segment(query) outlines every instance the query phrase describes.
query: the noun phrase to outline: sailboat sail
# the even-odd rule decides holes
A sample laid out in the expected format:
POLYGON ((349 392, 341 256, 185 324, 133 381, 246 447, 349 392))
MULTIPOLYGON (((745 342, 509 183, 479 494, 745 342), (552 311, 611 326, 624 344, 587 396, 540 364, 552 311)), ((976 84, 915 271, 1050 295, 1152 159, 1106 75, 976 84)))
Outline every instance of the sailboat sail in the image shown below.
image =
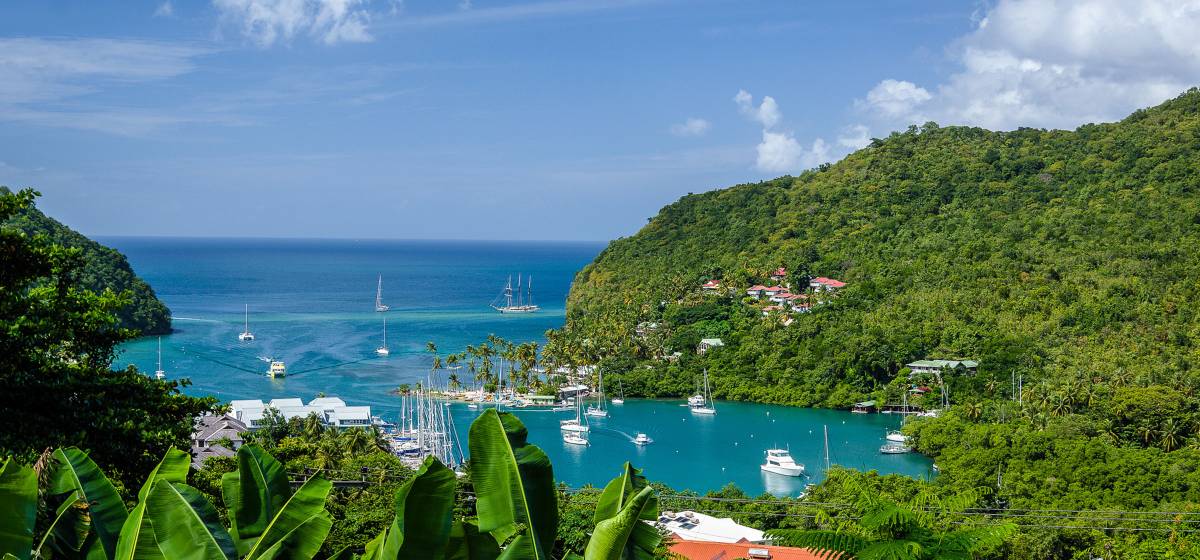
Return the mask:
POLYGON ((390 308, 382 302, 382 275, 379 275, 377 285, 377 293, 375 303, 375 312, 387 312, 390 308))

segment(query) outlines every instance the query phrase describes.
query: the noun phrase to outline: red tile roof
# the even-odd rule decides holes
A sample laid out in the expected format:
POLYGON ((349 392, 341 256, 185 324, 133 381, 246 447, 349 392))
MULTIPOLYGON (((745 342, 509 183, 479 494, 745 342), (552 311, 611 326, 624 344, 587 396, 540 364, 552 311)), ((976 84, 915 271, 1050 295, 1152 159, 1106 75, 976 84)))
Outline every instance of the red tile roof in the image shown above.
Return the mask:
POLYGON ((772 276, 786 276, 787 274, 785 267, 781 267, 777 269, 772 273, 772 276))
POLYGON ((844 282, 834 279, 823 277, 817 277, 813 279, 813 283, 814 282, 828 286, 834 288, 840 288, 846 285, 844 282))
POLYGON ((820 556, 810 550, 802 548, 760 545, 745 543, 725 543, 690 541, 675 541, 670 547, 671 552, 689 560, 730 560, 748 558, 764 558, 750 556, 750 549, 767 550, 770 560, 821 560, 820 556))
POLYGON ((711 280, 706 282, 706 283, 702 286, 706 288, 713 287, 718 287, 720 286, 720 282, 715 280, 711 280))
POLYGON ((760 291, 769 289, 765 286, 761 285, 755 285, 748 288, 748 291, 760 291))

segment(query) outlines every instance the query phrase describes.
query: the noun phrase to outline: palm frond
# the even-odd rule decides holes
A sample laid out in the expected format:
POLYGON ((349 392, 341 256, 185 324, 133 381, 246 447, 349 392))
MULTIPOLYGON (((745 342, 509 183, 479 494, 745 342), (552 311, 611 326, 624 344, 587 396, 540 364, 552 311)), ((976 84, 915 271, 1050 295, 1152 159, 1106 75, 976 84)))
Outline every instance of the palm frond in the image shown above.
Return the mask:
POLYGON ((876 541, 863 549, 856 555, 856 560, 919 560, 922 556, 922 547, 916 542, 904 540, 892 540, 888 541, 876 541))
POLYGON ((857 552, 870 545, 868 541, 856 535, 832 531, 816 531, 785 529, 778 529, 766 532, 768 536, 775 542, 782 545, 801 547, 810 549, 820 558, 827 560, 851 560, 857 558, 857 552))

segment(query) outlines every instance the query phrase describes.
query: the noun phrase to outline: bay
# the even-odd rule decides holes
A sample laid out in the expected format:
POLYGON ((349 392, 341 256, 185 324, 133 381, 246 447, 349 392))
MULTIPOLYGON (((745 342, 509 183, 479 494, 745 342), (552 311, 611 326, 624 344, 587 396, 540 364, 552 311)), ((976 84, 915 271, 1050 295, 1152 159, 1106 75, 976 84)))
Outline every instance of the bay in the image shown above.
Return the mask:
MULTIPOLYGON (((163 338, 163 368, 171 379, 189 378, 188 394, 215 396, 222 400, 297 397, 307 400, 319 394, 338 396, 353 405, 371 405, 375 413, 394 421, 401 408, 391 389, 424 379, 433 360, 424 346, 433 341, 443 355, 483 341, 492 333, 512 341, 544 341, 544 331, 561 326, 565 316, 564 303, 574 275, 603 249, 602 243, 274 239, 108 238, 99 240, 125 253, 137 272, 173 311, 175 332, 163 338), (489 307, 509 277, 533 278, 533 298, 543 309, 535 314, 501 315, 489 307), (267 379, 265 358, 286 361, 290 374, 284 379, 267 379), (249 305, 254 342, 238 342, 243 326, 243 305, 249 305), (383 299, 392 309, 385 313, 374 312, 376 281, 383 275, 383 299), (387 316, 389 356, 381 359, 372 352, 382 341, 383 317, 387 316)), ((879 455, 885 429, 896 427, 897 417, 719 401, 716 418, 695 417, 678 401, 632 400, 613 406, 611 418, 594 422, 590 448, 563 445, 557 428, 563 413, 518 410, 530 429, 532 441, 545 449, 553 461, 557 478, 571 485, 604 484, 627 459, 653 477, 679 489, 712 490, 732 482, 751 493, 795 494, 824 475, 822 427, 829 426, 832 462, 846 466, 921 477, 930 475, 930 461, 918 455, 879 455), (787 447, 811 476, 795 479, 760 473, 758 466, 767 447, 787 447), (638 430, 648 433, 655 443, 642 449, 628 441, 638 430)), ((114 365, 133 364, 146 373, 156 370, 156 339, 148 337, 123 344, 114 365)), ((463 436, 475 411, 454 406, 455 423, 463 436)))

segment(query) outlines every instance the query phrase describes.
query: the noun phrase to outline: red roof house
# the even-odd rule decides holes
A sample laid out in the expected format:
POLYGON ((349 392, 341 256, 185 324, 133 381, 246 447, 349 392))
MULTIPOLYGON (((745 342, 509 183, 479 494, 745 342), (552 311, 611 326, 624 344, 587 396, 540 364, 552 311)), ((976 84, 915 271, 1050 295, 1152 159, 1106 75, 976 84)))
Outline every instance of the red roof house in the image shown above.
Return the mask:
POLYGON ((745 543, 725 543, 682 540, 678 540, 671 544, 670 548, 671 552, 689 560, 733 560, 737 559, 760 560, 821 560, 820 556, 808 549, 792 547, 773 546, 745 543))
POLYGON ((815 277, 810 282, 810 288, 829 291, 842 288, 846 285, 844 282, 834 279, 823 277, 815 277))

